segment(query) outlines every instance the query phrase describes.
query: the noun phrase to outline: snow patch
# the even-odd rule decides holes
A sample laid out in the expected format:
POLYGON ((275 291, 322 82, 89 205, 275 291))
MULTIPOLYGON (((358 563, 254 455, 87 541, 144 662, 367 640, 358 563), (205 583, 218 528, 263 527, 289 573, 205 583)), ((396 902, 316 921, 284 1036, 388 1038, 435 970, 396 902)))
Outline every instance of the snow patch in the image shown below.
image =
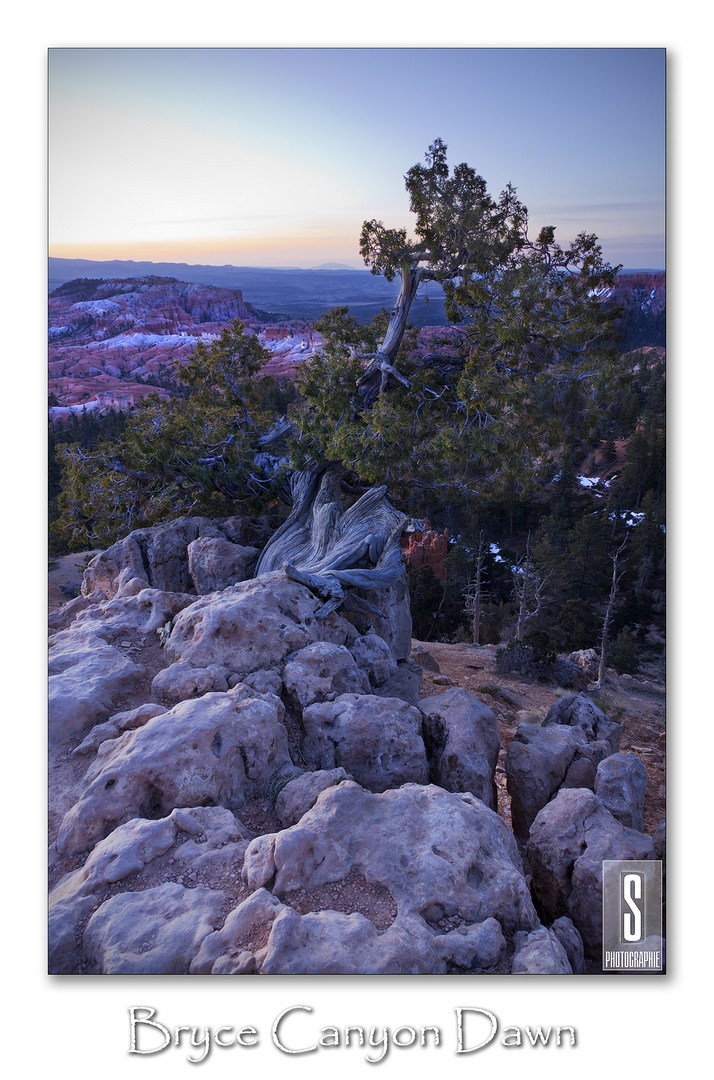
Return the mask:
POLYGON ((619 515, 627 527, 633 527, 639 524, 643 520, 645 516, 644 512, 624 512, 619 515))
POLYGON ((120 305, 114 301, 108 300, 99 300, 79 302, 72 305, 73 310, 88 312, 100 315, 110 312, 120 310, 120 305))

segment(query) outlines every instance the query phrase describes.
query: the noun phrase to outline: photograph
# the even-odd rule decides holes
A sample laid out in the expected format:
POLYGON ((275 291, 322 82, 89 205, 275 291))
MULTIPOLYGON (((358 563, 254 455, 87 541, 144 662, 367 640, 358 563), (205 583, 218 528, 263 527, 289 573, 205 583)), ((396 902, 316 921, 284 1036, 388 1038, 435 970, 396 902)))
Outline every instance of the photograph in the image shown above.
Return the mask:
MULTIPOLYGON (((556 975, 605 980, 666 976, 666 399, 665 127, 667 54, 665 47, 58 47, 47 50, 48 280, 48 974, 52 976, 477 976, 481 996, 493 978, 556 975)), ((574 1027, 490 1024, 478 1039, 545 1047, 576 1043, 574 1027)), ((152 1007, 135 1005, 130 1015, 132 1050, 149 1055, 174 1036, 152 1007)), ((392 1047, 431 1046, 440 1029, 426 1022, 393 1032, 392 1047)), ((350 1034, 330 1024, 312 1028, 318 1047, 350 1046, 350 1034)), ((489 1012, 455 1018, 461 1052, 489 1012)), ((354 1025, 352 1042, 373 1039, 369 1025, 354 1025)))
POLYGON ((706 207, 711 99, 708 44, 693 4, 645 9, 604 0, 595 11, 556 0, 436 8, 419 0, 366 0, 357 8, 324 4, 124 3, 120 10, 75 0, 17 11, 0 73, 3 107, 4 482, 5 862, 3 970, 12 1075, 37 1068, 61 1080, 240 1076, 244 1071, 297 1080, 470 1077, 495 1068, 502 1080, 699 1071, 708 1019, 710 938, 700 915, 714 884, 707 856, 709 611, 707 472, 712 372, 708 351, 706 207))

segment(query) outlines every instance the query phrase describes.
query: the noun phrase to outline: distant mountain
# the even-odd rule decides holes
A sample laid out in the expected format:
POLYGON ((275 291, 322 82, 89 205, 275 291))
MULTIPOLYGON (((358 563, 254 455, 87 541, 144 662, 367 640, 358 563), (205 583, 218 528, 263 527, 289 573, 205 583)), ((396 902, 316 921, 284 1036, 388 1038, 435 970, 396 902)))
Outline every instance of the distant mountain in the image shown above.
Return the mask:
MULTIPOLYGON (((311 269, 198 265, 113 260, 104 262, 78 259, 49 258, 49 291, 77 278, 108 278, 114 280, 149 275, 168 277, 205 286, 240 291, 251 304, 271 314, 273 319, 316 319, 334 306, 348 306, 351 313, 363 324, 384 308, 390 309, 396 300, 399 285, 369 271, 328 263, 311 269)), ((651 270, 628 270, 620 272, 616 289, 610 295, 627 308, 627 326, 622 326, 626 349, 634 348, 641 344, 664 345, 664 272, 651 270)), ((442 288, 430 282, 427 293, 420 293, 410 312, 410 321, 418 328, 445 325, 442 288)))
POLYGON ((352 270, 356 268, 345 264, 334 262, 327 262, 311 268, 315 270, 352 270))
MULTIPOLYGON (((172 263, 137 262, 130 260, 95 261, 80 259, 63 259, 51 257, 49 261, 49 292, 76 278, 106 278, 117 279, 151 275, 176 278, 180 281, 240 290, 249 302, 279 318, 304 318, 315 319, 334 306, 349 306, 352 314, 362 322, 369 320, 383 308, 392 308, 397 296, 399 285, 369 271, 349 268, 335 269, 328 266, 313 269, 195 265, 172 263)), ((432 283, 429 287, 429 304, 419 298, 412 310, 412 320, 416 326, 444 324, 441 289, 432 283)))
POLYGON ((182 281, 240 290, 250 302, 272 311, 281 312, 299 305, 331 305, 348 303, 391 303, 398 293, 398 282, 389 283, 367 270, 327 267, 311 269, 232 266, 191 265, 178 263, 135 262, 130 260, 97 261, 49 258, 50 291, 67 281, 81 277, 108 278, 112 279, 153 275, 176 278, 182 281))

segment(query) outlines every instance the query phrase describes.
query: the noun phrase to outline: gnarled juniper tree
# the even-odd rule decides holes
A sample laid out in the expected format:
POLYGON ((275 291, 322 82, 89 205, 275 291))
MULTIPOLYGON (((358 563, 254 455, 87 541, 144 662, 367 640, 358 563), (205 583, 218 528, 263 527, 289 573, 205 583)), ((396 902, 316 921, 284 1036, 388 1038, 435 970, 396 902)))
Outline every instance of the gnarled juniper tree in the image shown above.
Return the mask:
POLYGON ((399 295, 375 342, 375 326, 361 328, 345 309, 334 309, 320 324, 328 342, 320 359, 305 369, 299 386, 307 402, 295 419, 302 433, 302 453, 337 461, 369 483, 385 483, 394 494, 433 492, 474 502, 517 485, 524 491, 534 486, 567 428, 594 416, 594 392, 615 358, 613 317, 602 308, 600 293, 612 284, 616 270, 604 262, 596 237, 582 232, 566 249, 555 243, 553 227, 543 228, 535 240, 529 239, 527 211, 510 185, 496 200, 489 195, 484 180, 464 163, 449 172, 445 145, 439 139, 430 147, 425 163, 411 167, 405 178, 415 222, 413 239, 405 229, 389 229, 376 220, 364 223, 360 250, 372 271, 400 281, 399 295), (448 329, 439 352, 417 353, 407 333, 409 309, 420 287, 437 281, 444 289, 448 329))

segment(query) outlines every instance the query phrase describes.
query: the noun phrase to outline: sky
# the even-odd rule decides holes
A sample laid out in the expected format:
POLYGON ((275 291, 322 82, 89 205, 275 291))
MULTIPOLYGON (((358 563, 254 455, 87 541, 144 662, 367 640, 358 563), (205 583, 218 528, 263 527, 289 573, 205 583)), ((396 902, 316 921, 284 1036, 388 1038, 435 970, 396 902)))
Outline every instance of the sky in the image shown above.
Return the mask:
POLYGON ((544 224, 553 224, 561 244, 583 231, 597 233, 607 259, 633 269, 664 267, 664 49, 255 48, 249 49, 57 48, 49 51, 49 197, 50 254, 61 257, 268 266, 315 266, 331 261, 362 268, 357 244, 363 220, 377 218, 389 227, 409 226, 411 220, 403 177, 437 136, 447 143, 450 164, 467 161, 486 181, 493 196, 511 181, 529 210, 532 235, 544 224))

